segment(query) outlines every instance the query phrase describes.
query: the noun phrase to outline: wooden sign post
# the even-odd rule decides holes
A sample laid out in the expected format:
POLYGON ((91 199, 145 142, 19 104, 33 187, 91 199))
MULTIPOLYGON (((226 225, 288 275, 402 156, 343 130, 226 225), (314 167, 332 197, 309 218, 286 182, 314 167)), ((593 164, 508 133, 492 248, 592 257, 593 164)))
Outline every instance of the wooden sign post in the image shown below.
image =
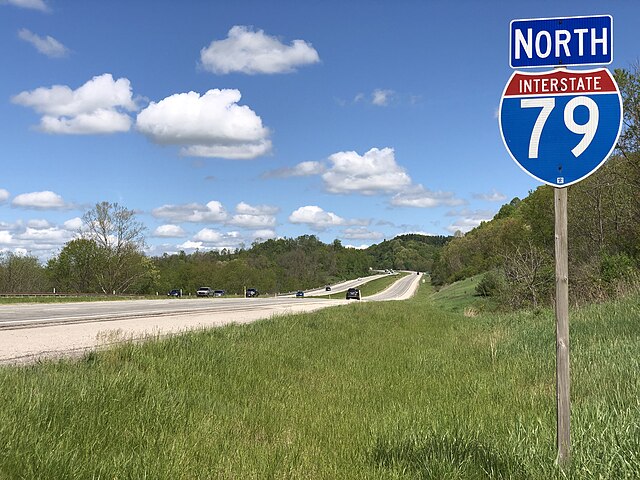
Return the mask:
POLYGON ((567 187, 563 188, 554 188, 555 218, 555 264, 556 286, 555 312, 556 316, 556 360, 557 398, 557 438, 558 464, 562 467, 568 465, 570 458, 570 384, 569 361, 569 323, 568 300, 568 268, 567 187))

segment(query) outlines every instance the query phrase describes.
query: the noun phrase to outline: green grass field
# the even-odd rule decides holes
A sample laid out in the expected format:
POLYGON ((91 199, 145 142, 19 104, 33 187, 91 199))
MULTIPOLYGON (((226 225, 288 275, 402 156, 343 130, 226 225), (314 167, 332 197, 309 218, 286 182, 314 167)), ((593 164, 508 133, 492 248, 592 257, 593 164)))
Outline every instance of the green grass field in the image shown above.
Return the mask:
POLYGON ((484 275, 480 274, 454 283, 443 287, 437 291, 433 292, 430 297, 434 305, 446 311, 462 313, 466 311, 469 314, 473 315, 484 312, 497 310, 497 306, 491 298, 480 297, 475 294, 476 287, 484 275))
POLYGON ((230 326, 147 343, 127 345, 87 356, 80 361, 45 362, 26 367, 0 367, 0 439, 0 479, 124 478, 179 479, 640 479, 640 297, 585 308, 571 313, 572 433, 572 468, 562 474, 555 466, 555 325, 552 311, 498 315, 485 313, 471 319, 435 305, 429 287, 422 287, 415 298, 406 302, 357 303, 304 315, 286 316, 242 326, 230 326))

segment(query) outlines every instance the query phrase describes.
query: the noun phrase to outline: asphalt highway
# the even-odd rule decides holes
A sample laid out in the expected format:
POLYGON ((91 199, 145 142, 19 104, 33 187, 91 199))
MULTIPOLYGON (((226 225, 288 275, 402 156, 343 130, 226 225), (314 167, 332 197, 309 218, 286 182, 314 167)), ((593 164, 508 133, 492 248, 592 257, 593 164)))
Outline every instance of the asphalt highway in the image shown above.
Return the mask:
POLYGON ((305 297, 324 296, 330 293, 332 294, 346 292, 350 288, 356 288, 371 281, 375 280, 379 278, 387 276, 387 274, 376 274, 378 275, 373 275, 343 282, 336 284, 330 286, 331 290, 327 292, 326 287, 305 291, 305 297))
MULTIPOLYGON (((156 300, 139 300, 105 301, 50 304, 24 304, 0 305, 0 330, 29 327, 126 319, 155 316, 166 316, 211 313, 238 312, 277 307, 297 307, 300 303, 300 299, 281 297, 260 297, 256 298, 171 298, 156 300)), ((306 303, 313 302, 327 306, 325 299, 304 299, 306 303)))
MULTIPOLYGON (((359 303, 355 300, 317 298, 259 297, 255 298, 195 298, 93 302, 85 302, 54 304, 26 304, 0 305, 0 364, 21 364, 30 363, 39 359, 77 356, 89 351, 128 341, 139 341, 149 338, 159 338, 191 330, 215 327, 234 323, 241 324, 288 314, 312 311, 328 307, 359 303)), ((403 277, 384 291, 369 297, 365 297, 362 301, 400 300, 412 296, 422 277, 414 274, 403 277)))

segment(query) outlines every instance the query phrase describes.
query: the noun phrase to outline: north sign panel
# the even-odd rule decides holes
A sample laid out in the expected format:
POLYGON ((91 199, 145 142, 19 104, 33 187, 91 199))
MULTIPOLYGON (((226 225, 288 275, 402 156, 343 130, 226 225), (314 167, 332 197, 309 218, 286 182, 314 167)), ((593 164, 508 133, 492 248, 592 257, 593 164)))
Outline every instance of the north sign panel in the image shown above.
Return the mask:
POLYGON ((609 15, 600 15, 596 16, 513 20, 510 24, 510 67, 517 68, 587 65, 599 65, 610 64, 613 59, 613 18, 609 15))

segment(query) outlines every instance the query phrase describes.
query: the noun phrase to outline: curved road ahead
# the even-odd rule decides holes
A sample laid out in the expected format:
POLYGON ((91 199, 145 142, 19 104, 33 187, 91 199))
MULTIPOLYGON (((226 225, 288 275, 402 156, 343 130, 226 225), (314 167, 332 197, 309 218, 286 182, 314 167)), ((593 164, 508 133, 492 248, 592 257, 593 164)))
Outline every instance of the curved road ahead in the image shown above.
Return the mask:
POLYGON ((413 296, 422 278, 421 274, 415 274, 415 272, 408 272, 408 274, 395 282, 386 289, 374 295, 363 297, 363 300, 368 301, 377 301, 400 300, 408 299, 413 296))
MULTIPOLYGON (((62 304, 26 304, 0 305, 0 363, 27 363, 41 358, 74 355, 128 340, 137 340, 152 337, 160 337, 193 329, 213 327, 233 323, 247 323, 277 315, 311 311, 332 306, 348 304, 347 300, 278 297, 257 298, 171 299, 68 303, 62 304)), ((417 287, 422 275, 407 275, 381 293, 363 299, 363 301, 378 301, 409 298, 417 287)))
MULTIPOLYGON (((387 276, 389 274, 378 274, 359 278, 355 280, 349 280, 336 284, 330 286, 331 290, 327 292, 326 287, 305 291, 305 297, 310 297, 325 296, 331 294, 346 292, 350 288, 355 288, 377 279, 387 276)), ((296 294, 288 294, 283 297, 292 297, 296 294)))

